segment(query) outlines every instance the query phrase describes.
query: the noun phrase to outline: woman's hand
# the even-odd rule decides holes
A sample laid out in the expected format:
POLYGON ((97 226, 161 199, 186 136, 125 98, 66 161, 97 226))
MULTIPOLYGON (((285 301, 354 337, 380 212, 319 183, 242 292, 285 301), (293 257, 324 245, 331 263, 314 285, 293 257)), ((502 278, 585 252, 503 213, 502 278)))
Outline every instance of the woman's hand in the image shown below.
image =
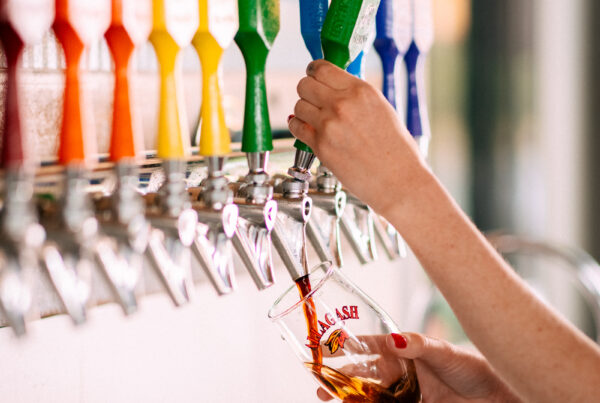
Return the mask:
MULTIPOLYGON (((401 335, 397 334, 374 336, 367 336, 369 345, 379 345, 379 354, 388 359, 394 357, 414 360, 418 378, 424 402, 430 403, 441 402, 471 402, 475 401, 508 403, 521 401, 496 374, 489 364, 481 355, 453 345, 447 342, 415 333, 405 333, 401 335)), ((319 389, 317 393, 320 399, 326 401, 332 399, 324 389, 319 389)))
POLYGON ((401 203, 414 186, 418 186, 423 173, 428 171, 414 141, 398 117, 396 112, 377 89, 323 59, 308 64, 307 76, 301 79, 297 88, 300 98, 289 121, 289 128, 293 135, 311 147, 322 163, 330 169, 349 191, 383 215, 395 204, 401 203))

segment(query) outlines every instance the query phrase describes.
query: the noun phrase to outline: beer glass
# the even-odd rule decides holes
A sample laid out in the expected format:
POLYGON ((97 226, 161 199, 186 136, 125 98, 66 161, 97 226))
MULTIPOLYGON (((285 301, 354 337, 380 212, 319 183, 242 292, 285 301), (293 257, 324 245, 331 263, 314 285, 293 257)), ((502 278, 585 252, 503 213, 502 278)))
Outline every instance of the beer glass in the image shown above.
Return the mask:
POLYGON ((422 401, 413 361, 400 359, 392 354, 387 353, 386 334, 399 333, 399 329, 389 316, 370 298, 350 281, 328 261, 316 266, 308 275, 297 280, 296 285, 289 288, 274 304, 267 315, 278 326, 282 335, 308 370, 331 396, 345 402, 400 402, 413 403, 422 401))

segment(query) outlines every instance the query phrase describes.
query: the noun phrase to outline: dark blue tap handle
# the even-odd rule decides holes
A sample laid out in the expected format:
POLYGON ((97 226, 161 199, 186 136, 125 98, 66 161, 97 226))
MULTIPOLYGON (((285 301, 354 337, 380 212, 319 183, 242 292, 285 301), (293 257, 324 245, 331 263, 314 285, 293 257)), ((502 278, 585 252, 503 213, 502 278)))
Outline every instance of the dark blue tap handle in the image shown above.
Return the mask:
POLYGON ((321 33, 323 25, 328 9, 328 0, 299 0, 300 10, 300 18, 301 34, 305 44, 313 60, 322 59, 323 55, 321 44, 321 33))
POLYGON ((380 58, 382 63, 383 77, 383 81, 382 92, 391 105, 396 109, 396 91, 394 70, 396 62, 400 53, 395 40, 393 30, 394 25, 399 23, 394 21, 393 4, 393 0, 382 0, 376 15, 376 37, 374 43, 374 47, 380 58))
POLYGON ((419 65, 420 52, 414 40, 404 56, 404 60, 406 67, 408 81, 407 86, 407 118, 406 122, 407 128, 413 137, 417 138, 423 135, 423 131, 422 124, 420 107, 419 90, 417 76, 417 69, 419 65))

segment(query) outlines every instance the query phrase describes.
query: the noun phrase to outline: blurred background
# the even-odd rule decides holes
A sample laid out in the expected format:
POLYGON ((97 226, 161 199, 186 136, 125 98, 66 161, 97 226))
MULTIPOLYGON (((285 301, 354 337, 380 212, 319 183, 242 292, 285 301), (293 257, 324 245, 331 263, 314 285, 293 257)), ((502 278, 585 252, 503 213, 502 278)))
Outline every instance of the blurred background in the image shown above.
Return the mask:
MULTIPOLYGON (((578 246, 600 259, 600 160, 595 154, 600 148, 600 115, 594 109, 600 102, 600 54, 598 50, 600 2, 592 0, 510 0, 500 1, 434 0, 435 44, 428 57, 427 91, 432 133, 429 161, 437 174, 482 231, 502 231, 550 243, 578 246)), ((108 305, 92 309, 90 323, 76 330, 64 315, 33 322, 31 336, 16 341, 8 329, 0 329, 0 401, 15 402, 152 402, 191 401, 299 402, 316 401, 315 385, 265 316, 270 305, 291 283, 281 269, 275 287, 259 294, 246 274, 238 270, 240 289, 231 296, 217 298, 207 281, 197 287, 193 305, 174 310, 165 296, 145 297, 140 314, 125 320, 117 306, 108 305)), ((425 330, 458 341, 463 340, 449 310, 433 291, 414 257, 391 262, 382 257, 377 262, 361 267, 348 249, 347 274, 388 311, 404 330, 425 330)), ((62 92, 61 53, 50 34, 43 46, 28 49, 23 62, 30 125, 41 160, 51 160, 56 152, 62 92)), ((310 59, 301 38, 297 0, 281 0, 281 30, 268 60, 267 82, 272 124, 276 135, 286 136, 286 120, 297 99, 295 87, 310 59)), ((548 301, 555 304, 591 336, 595 337, 592 315, 575 289, 565 291, 564 284, 571 278, 549 271, 548 266, 568 265, 563 262, 549 264, 516 259, 529 269, 534 288, 548 301)), ((107 152, 112 92, 111 62, 104 43, 99 44, 88 54, 86 91, 93 101, 99 152, 107 152)), ((154 52, 148 43, 137 54, 136 107, 142 112, 146 149, 154 149, 158 86, 154 52)), ((243 119, 245 68, 239 49, 233 44, 224 55, 223 72, 227 119, 234 135, 239 134, 243 119)), ((191 134, 195 133, 200 109, 200 63, 191 46, 184 54, 186 105, 191 134)), ((378 55, 371 49, 366 57, 366 79, 379 87, 382 79, 378 55)), ((280 168, 288 166, 292 159, 283 160, 280 168)))

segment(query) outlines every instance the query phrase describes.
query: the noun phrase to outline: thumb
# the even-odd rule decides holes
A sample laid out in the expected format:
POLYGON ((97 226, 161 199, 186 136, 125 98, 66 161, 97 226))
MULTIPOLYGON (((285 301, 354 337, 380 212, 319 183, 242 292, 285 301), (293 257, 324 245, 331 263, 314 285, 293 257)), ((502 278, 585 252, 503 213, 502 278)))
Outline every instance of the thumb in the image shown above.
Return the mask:
POLYGON ((393 354, 401 358, 412 359, 418 359, 435 368, 445 367, 448 363, 457 358, 461 352, 457 347, 445 341, 425 336, 418 333, 392 333, 386 337, 386 343, 388 350, 393 354))

